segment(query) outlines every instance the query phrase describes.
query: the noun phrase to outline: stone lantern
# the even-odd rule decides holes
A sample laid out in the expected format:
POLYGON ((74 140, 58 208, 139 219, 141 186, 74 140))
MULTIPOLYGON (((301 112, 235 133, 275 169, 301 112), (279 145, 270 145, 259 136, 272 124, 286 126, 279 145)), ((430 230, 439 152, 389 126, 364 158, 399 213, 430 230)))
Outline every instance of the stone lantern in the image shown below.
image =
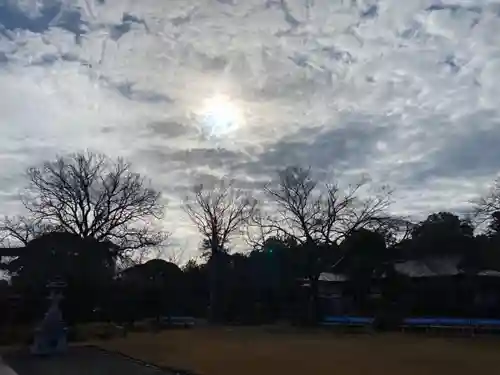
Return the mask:
POLYGON ((50 355, 64 353, 67 349, 67 328, 63 320, 59 304, 63 297, 62 293, 62 289, 66 287, 66 283, 58 281, 54 281, 47 284, 47 287, 50 291, 49 297, 50 305, 42 321, 35 331, 34 342, 31 348, 31 353, 38 355, 50 355))

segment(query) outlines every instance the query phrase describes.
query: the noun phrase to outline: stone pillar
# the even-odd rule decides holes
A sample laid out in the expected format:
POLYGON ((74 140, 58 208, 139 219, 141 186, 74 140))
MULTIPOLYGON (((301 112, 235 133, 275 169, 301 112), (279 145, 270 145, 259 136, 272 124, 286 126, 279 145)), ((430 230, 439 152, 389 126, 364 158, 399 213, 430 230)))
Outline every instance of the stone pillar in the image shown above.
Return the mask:
POLYGON ((38 355, 49 355, 63 353, 67 350, 67 329, 64 323, 59 306, 60 300, 63 299, 61 290, 67 284, 59 282, 53 282, 46 285, 50 291, 48 299, 51 301, 50 306, 43 319, 40 325, 35 329, 34 342, 31 348, 31 353, 38 355))

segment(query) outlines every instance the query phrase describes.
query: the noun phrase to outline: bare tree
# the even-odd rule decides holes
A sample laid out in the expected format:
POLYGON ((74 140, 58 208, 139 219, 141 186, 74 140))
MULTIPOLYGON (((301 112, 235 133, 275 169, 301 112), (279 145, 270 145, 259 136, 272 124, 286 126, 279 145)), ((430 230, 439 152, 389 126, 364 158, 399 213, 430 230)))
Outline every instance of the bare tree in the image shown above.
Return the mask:
POLYGON ((152 248, 148 249, 148 251, 142 252, 140 253, 140 257, 137 258, 138 264, 142 264, 149 260, 156 259, 160 259, 174 264, 181 268, 184 260, 185 251, 185 247, 175 247, 165 244, 165 245, 152 248))
POLYGON ((359 198, 359 192, 367 183, 366 178, 354 185, 350 186, 343 192, 336 183, 327 183, 321 184, 313 178, 311 170, 294 167, 290 167, 279 173, 279 181, 277 187, 267 186, 264 190, 271 199, 271 209, 274 214, 257 216, 261 237, 275 236, 293 238, 300 244, 320 244, 329 245, 336 244, 354 231, 361 228, 376 229, 384 225, 389 216, 386 212, 390 202, 390 192, 384 187, 378 194, 364 198, 359 198))
POLYGON ((378 225, 373 229, 383 235, 388 246, 393 246, 399 243, 401 243, 411 238, 412 233, 417 225, 417 224, 405 217, 391 216, 386 217, 381 217, 378 224, 378 225))
POLYGON ((85 238, 94 238, 99 241, 109 241, 115 245, 123 252, 159 245, 166 238, 165 233, 153 227, 155 220, 162 217, 164 207, 160 200, 160 193, 147 186, 147 181, 139 174, 130 171, 130 165, 121 159, 112 160, 103 155, 90 152, 83 152, 57 157, 55 161, 45 162, 42 166, 28 169, 29 186, 22 198, 23 203, 30 215, 31 219, 5 220, 2 229, 10 233, 13 237, 22 242, 28 241, 35 227, 42 229, 53 228, 75 234, 85 238))
POLYGON ((235 234, 240 233, 252 216, 255 208, 255 201, 240 190, 234 188, 232 184, 223 181, 217 186, 209 191, 200 185, 195 188, 193 196, 186 201, 184 208, 186 212, 203 237, 204 248, 210 251, 210 308, 209 313, 211 321, 217 321, 219 317, 219 307, 220 303, 218 291, 220 282, 218 272, 221 255, 225 253, 228 245, 235 234))
POLYGON ((277 186, 268 185, 264 190, 271 200, 269 207, 270 213, 257 216, 255 223, 261 237, 250 239, 255 243, 261 242, 270 237, 287 238, 294 239, 306 253, 304 275, 310 282, 311 319, 316 318, 318 298, 318 282, 320 273, 328 267, 333 269, 343 259, 343 255, 338 251, 338 243, 357 230, 363 228, 376 230, 382 228, 388 216, 386 210, 390 202, 390 192, 385 188, 377 194, 366 198, 360 198, 360 191, 368 183, 365 179, 343 191, 337 183, 329 183, 321 184, 313 178, 311 170, 294 167, 289 167, 279 173, 279 180, 277 186))
POLYGON ((471 202, 474 206, 471 215, 470 219, 474 221, 477 225, 482 226, 489 222, 493 219, 495 213, 500 212, 500 178, 497 178, 487 193, 481 197, 471 202))
POLYGON ((7 217, 6 215, 0 224, 0 230, 2 241, 1 240, 2 245, 9 248, 26 246, 33 239, 45 233, 49 233, 58 229, 52 226, 48 226, 37 220, 25 216, 7 217))
POLYGON ((169 262, 170 262, 180 267, 182 266, 185 260, 185 248, 181 247, 182 248, 172 248, 167 251, 167 254, 163 254, 163 253, 158 255, 157 258, 163 258, 169 262))
POLYGON ((234 188, 232 183, 221 182, 221 184, 210 190, 204 189, 203 185, 197 186, 194 190, 194 195, 186 201, 184 208, 191 220, 197 228, 213 254, 224 251, 232 238, 235 234, 240 232, 249 221, 253 214, 255 207, 255 201, 240 190, 234 188))

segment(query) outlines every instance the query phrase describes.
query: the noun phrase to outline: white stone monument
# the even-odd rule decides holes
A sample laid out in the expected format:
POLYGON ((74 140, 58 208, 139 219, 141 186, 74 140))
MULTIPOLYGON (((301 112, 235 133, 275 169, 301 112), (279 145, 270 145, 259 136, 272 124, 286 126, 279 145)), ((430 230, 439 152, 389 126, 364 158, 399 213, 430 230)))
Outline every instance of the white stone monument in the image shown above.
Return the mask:
POLYGON ((61 282, 52 282, 47 285, 50 290, 50 294, 48 298, 51 302, 50 306, 43 319, 40 325, 35 329, 34 342, 31 348, 31 353, 38 355, 48 355, 64 353, 67 349, 67 329, 62 318, 62 314, 59 305, 62 295, 61 289, 67 285, 61 282))

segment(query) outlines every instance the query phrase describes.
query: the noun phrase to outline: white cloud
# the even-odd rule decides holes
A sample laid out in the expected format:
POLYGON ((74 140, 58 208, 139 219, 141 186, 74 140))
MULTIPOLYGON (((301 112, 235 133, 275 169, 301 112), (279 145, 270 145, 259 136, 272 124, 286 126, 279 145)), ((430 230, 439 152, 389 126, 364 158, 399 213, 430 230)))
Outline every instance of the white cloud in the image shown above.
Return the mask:
MULTIPOLYGON (((500 1, 423 1, 272 0, 194 1, 71 0, 11 1, 0 5, 0 143, 4 182, 0 196, 7 213, 13 210, 12 195, 23 167, 63 151, 90 148, 128 157, 177 203, 183 196, 184 189, 197 175, 233 173, 259 180, 280 165, 301 160, 319 167, 337 166, 346 172, 367 171, 375 181, 391 184, 398 191, 395 211, 424 215, 435 209, 460 209, 497 174, 500 152, 495 151, 495 140, 500 140, 500 89, 496 82, 500 69, 500 1), (203 139, 193 115, 206 98, 218 92, 231 96, 246 114, 246 125, 223 139, 203 139), (209 155, 199 150, 222 148, 231 153, 209 155), (197 157, 203 160, 203 166, 196 166, 197 157)), ((187 235, 192 249, 197 241, 173 202, 167 220, 180 244, 187 235)))

